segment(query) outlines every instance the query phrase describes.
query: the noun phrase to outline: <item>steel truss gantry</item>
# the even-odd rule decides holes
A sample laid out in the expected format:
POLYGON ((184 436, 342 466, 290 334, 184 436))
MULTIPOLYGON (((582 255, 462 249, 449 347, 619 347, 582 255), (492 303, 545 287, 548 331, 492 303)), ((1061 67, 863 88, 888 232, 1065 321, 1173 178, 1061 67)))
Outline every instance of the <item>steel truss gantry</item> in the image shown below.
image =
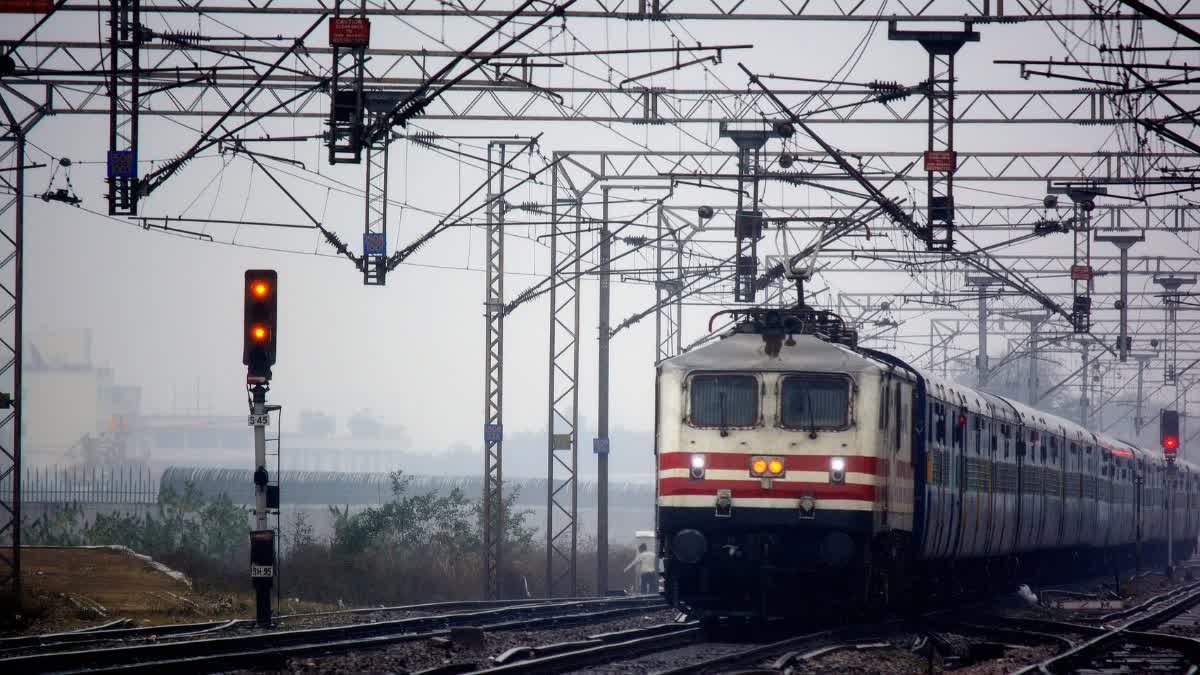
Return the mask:
POLYGON ((108 215, 122 216, 136 215, 139 199, 137 167, 140 111, 142 105, 141 94, 141 51, 144 35, 141 23, 140 0, 109 0, 109 40, 107 44, 108 66, 97 71, 107 73, 109 129, 109 148, 107 157, 108 215))
POLYGON ((546 562, 546 597, 577 595, 578 492, 577 487, 579 351, 581 250, 580 245, 583 195, 592 185, 577 186, 569 171, 556 161, 552 170, 552 202, 551 207, 549 316, 550 322, 548 418, 546 562))
MULTIPOLYGON (((1119 7, 1083 12, 1058 12, 1053 2, 1005 2, 1001 0, 929 0, 911 3, 889 3, 892 13, 881 13, 877 2, 840 3, 835 1, 775 0, 765 12, 759 3, 703 0, 585 0, 563 13, 566 18, 638 21, 734 20, 802 22, 809 21, 854 21, 871 23, 895 21, 1002 23, 1054 22, 1107 20, 1126 21, 1140 19, 1136 12, 1122 12, 1119 7)), ((191 0, 172 4, 157 3, 146 7, 147 11, 168 14, 204 13, 209 14, 310 15, 329 12, 327 4, 315 0, 257 3, 252 0, 191 0)), ((504 17, 511 11, 511 4, 502 0, 477 0, 468 8, 433 0, 414 0, 401 6, 382 0, 369 0, 367 16, 430 17, 504 17)), ((1185 11, 1190 3, 1183 3, 1181 7, 1163 11, 1164 15, 1178 21, 1197 20, 1200 14, 1185 11)), ((82 0, 70 0, 59 11, 90 11, 95 8, 82 0)), ((546 10, 532 10, 523 16, 532 17, 546 16, 546 10)))
POLYGON ((377 141, 366 144, 363 149, 366 155, 365 170, 365 216, 363 240, 363 253, 360 264, 365 285, 384 285, 386 280, 388 249, 387 250, 389 150, 391 138, 390 134, 377 141))
MULTIPOLYGON (((484 452, 483 519, 484 599, 499 599, 502 593, 501 582, 506 516, 504 509, 503 488, 503 458, 504 296, 504 228, 507 206, 505 199, 508 145, 518 142, 492 141, 488 144, 488 182, 486 211, 485 340, 484 452)), ((528 141, 521 141, 519 145, 527 145, 528 141)))
MULTIPOLYGON (((646 124, 715 124, 722 121, 749 123, 761 120, 761 111, 771 109, 762 94, 743 89, 593 86, 554 87, 561 99, 547 95, 547 89, 504 79, 470 78, 431 102, 421 117, 427 120, 464 121, 561 121, 646 124)), ((286 51, 282 46, 248 45, 197 68, 192 59, 195 50, 183 42, 152 42, 139 45, 146 62, 141 79, 157 91, 142 96, 142 115, 181 117, 215 116, 247 86, 246 66, 237 54, 269 59, 286 51)), ((956 92, 956 124, 1114 124, 1134 121, 1115 114, 1109 99, 1122 93, 1112 88, 1095 87, 1076 89, 961 89, 956 92)), ((14 52, 19 72, 38 73, 35 80, 12 80, 13 87, 53 86, 56 90, 59 114, 106 114, 104 83, 96 81, 95 73, 107 73, 107 44, 81 41, 42 40, 25 43, 14 52)), ((807 124, 927 124, 926 110, 920 97, 880 104, 840 107, 867 99, 870 92, 851 88, 832 91, 807 88, 774 89, 788 105, 838 109, 805 117, 807 124)), ((248 101, 247 113, 273 117, 328 119, 325 74, 291 70, 270 74, 262 83, 282 99, 297 97, 283 106, 273 95, 248 101)), ((363 87, 370 95, 407 93, 424 81, 402 73, 422 74, 434 62, 451 58, 458 53, 373 48, 364 69, 363 87)), ((1195 101, 1200 91, 1181 87, 1171 95, 1180 102, 1195 101)), ((334 56, 333 48, 309 46, 304 51, 311 56, 334 56)))
POLYGON ((25 172, 30 167, 26 153, 26 140, 29 133, 51 110, 51 99, 48 90, 42 103, 8 96, 0 91, 0 292, 0 395, 0 484, 9 488, 0 497, 0 591, 12 591, 17 608, 21 602, 21 552, 22 399, 24 281, 23 258, 25 201, 29 197, 25 172), (28 112, 21 111, 26 104, 31 108, 28 112))

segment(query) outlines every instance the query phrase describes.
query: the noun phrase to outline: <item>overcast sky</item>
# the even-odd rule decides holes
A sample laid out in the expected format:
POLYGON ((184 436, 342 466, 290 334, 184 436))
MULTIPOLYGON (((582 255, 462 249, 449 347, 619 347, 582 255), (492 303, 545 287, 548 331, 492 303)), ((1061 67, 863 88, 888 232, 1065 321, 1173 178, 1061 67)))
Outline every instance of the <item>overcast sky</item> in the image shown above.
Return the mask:
MULTIPOLYGON (((408 429, 417 448, 440 449, 459 442, 479 448, 482 424, 484 237, 479 227, 459 227, 438 237, 388 277, 386 287, 363 287, 361 274, 310 232, 196 223, 215 243, 154 232, 105 216, 102 158, 107 148, 107 121, 103 116, 48 117, 30 136, 30 161, 67 157, 75 161, 69 175, 84 209, 29 198, 26 225, 26 324, 30 331, 92 329, 94 359, 116 369, 119 382, 142 385, 146 412, 170 411, 176 389, 208 391, 216 413, 245 412, 244 371, 240 357, 242 271, 254 267, 276 268, 280 279, 279 352, 271 398, 291 412, 311 407, 336 414, 341 425, 354 410, 366 409, 408 429)), ((676 39, 707 44, 754 44, 753 50, 728 52, 720 65, 695 66, 649 80, 660 86, 745 88, 738 60, 757 72, 859 81, 888 80, 914 84, 926 76, 927 56, 917 44, 888 42, 886 25, 691 21, 686 23, 571 21, 565 33, 559 20, 528 38, 530 47, 559 50, 668 46, 676 39)), ((142 215, 305 223, 305 216, 247 160, 209 150, 142 203, 142 215)), ((391 148, 389 247, 411 241, 474 189, 485 177, 477 161, 461 162, 414 144, 399 140, 391 148)), ((548 159, 555 151, 648 148, 661 151, 732 146, 712 125, 673 126, 417 121, 421 130, 477 136, 544 134, 539 151, 548 159)), ((1071 88, 1070 81, 1020 80, 1016 66, 993 64, 994 58, 1060 58, 1081 40, 1104 41, 1095 25, 981 25, 982 42, 965 46, 958 59, 959 88, 1071 88)), ((359 251, 363 219, 362 166, 330 167, 320 142, 258 144, 259 151, 296 158, 304 168, 268 161, 268 166, 317 218, 359 251)), ((506 324, 506 422, 508 429, 546 428, 548 303, 543 297, 518 309, 506 324)), ((642 430, 652 428, 655 323, 650 315, 613 342, 612 424, 642 430)), ((1090 152, 1123 148, 1113 127, 963 124, 958 127, 958 151, 1009 150, 1090 152)), ((372 46, 439 49, 467 46, 491 20, 376 19, 372 46)), ((535 80, 543 87, 601 86, 669 65, 673 55, 612 57, 610 71, 596 58, 577 59, 574 68, 544 69, 535 80)), ((924 150, 924 125, 818 125, 830 141, 849 151, 924 150)), ((511 227, 507 255, 506 295, 510 298, 546 275, 549 264, 545 226, 511 227)), ((185 149, 207 119, 142 117, 142 172, 185 149)), ((582 285, 580 413, 595 420, 596 282, 591 278, 582 285)), ((888 275, 828 274, 814 285, 847 292, 914 292, 931 283, 902 271, 888 275)), ((1028 182, 960 186, 958 203, 1040 204, 1046 186, 1028 182)), ((822 190, 768 184, 763 203, 819 206, 842 202, 822 190)), ((649 306, 654 292, 647 283, 614 284, 613 323, 649 306)), ((248 34, 299 33, 305 21, 222 16, 220 21, 248 34)), ((1193 255, 1196 235, 1155 233, 1134 254, 1193 255)), ((52 19, 45 36, 60 39, 95 39, 96 19, 74 15, 52 19)), ((264 120, 249 136, 319 134, 321 120, 264 120)), ((212 20, 150 14, 146 23, 228 36, 234 32, 212 20)), ((680 188, 673 204, 729 203, 731 193, 680 188)), ((686 307, 684 344, 703 336, 711 308, 686 307)), ((1016 252, 1070 254, 1068 235, 1017 246, 1016 252)), ((728 231, 704 234, 704 250, 722 258, 733 252, 728 231)), ((901 315, 900 335, 927 336, 928 316, 901 315)), ((51 186, 49 168, 29 172, 30 191, 65 186, 63 170, 51 186)), ((928 337, 881 343, 905 356, 919 354, 928 337)), ((511 201, 548 202, 545 183, 517 190, 511 201)), ((30 19, 5 17, 0 40, 24 33, 30 19)), ((923 203, 924 186, 913 184, 888 193, 923 203)), ((621 260, 625 267, 643 269, 655 260, 647 251, 621 260)), ((1147 25, 1146 44, 1169 44, 1166 31, 1147 25)), ((1037 279, 1047 291, 1069 291, 1069 279, 1037 279)), ((895 236, 854 245, 912 247, 895 236)), ((462 152, 485 154, 485 140, 463 140, 462 152)), ((992 232, 973 235, 980 244, 1011 236, 992 232)), ((535 171, 545 161, 521 159, 515 167, 535 171)), ((1150 278, 1137 277, 1130 289, 1150 290, 1150 278)), ((616 211, 628 215, 648 206, 629 203, 616 211)), ((638 200, 663 193, 613 192, 638 200)), ((768 237, 759 253, 775 253, 774 237, 768 237)), ((1079 58, 1098 58, 1094 49, 1080 47, 1079 58)), ((973 319, 974 307, 966 304, 958 318, 973 319)), ((565 106, 580 105, 580 94, 568 94, 565 106)), ((997 339, 990 350, 998 357, 1006 345, 997 339)), ((809 140, 796 138, 793 147, 813 147, 809 140)), ((1115 279, 1103 279, 1098 288, 1115 288, 1115 279)), ((1173 61, 1195 61, 1193 51, 1173 61)), ((324 28, 313 44, 325 46, 324 28)), ((1062 5, 1083 11, 1080 1, 1062 5)))

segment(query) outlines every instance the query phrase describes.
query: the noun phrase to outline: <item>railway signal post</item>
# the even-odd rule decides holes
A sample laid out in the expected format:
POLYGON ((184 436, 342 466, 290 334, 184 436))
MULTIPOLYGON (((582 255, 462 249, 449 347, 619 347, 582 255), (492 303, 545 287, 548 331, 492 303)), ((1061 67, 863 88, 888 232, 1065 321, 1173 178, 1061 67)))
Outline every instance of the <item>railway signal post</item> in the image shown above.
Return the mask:
POLYGON ((1176 464, 1179 442, 1179 411, 1163 409, 1160 413, 1160 442, 1168 465, 1167 516, 1167 555, 1166 574, 1168 578, 1172 578, 1174 564, 1173 549, 1176 464))
POLYGON ((272 614, 271 605, 271 592, 275 570, 275 550, 274 531, 268 527, 268 487, 269 477, 266 467, 266 427, 269 422, 269 409, 266 402, 272 366, 275 362, 277 311, 277 273, 273 270, 247 270, 245 274, 244 295, 244 341, 243 362, 247 367, 247 386, 251 395, 250 412, 247 423, 254 429, 254 454, 255 528, 251 533, 251 575, 256 601, 256 623, 262 627, 270 626, 272 614))

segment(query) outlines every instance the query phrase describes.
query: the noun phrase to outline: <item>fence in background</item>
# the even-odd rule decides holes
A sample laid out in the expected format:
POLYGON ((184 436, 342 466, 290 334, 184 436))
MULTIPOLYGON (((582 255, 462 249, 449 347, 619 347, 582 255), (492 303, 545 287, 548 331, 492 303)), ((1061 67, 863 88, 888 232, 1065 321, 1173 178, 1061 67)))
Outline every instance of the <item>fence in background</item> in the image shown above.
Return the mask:
MULTIPOLYGON (((157 504, 159 493, 159 482, 145 466, 81 466, 68 468, 46 467, 36 467, 23 471, 22 490, 22 503, 119 504, 157 504)), ((11 476, 0 479, 0 494, 11 494, 11 476)))

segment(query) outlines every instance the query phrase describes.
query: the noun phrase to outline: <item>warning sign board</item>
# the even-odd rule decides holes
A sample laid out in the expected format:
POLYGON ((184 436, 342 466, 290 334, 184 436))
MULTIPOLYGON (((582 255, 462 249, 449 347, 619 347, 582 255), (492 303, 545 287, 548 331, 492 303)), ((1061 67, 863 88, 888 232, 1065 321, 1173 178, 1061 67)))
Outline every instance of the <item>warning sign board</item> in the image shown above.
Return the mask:
POLYGON ((928 172, 954 172, 956 168, 956 152, 952 150, 939 151, 929 150, 924 153, 924 169, 928 172))
POLYGON ((1071 279, 1074 281, 1090 281, 1093 275, 1092 268, 1088 265, 1072 265, 1070 271, 1071 279))
POLYGON ((40 13, 44 14, 52 11, 54 4, 53 0, 0 0, 0 13, 40 13))
POLYGON ((370 21, 365 18, 350 18, 336 17, 329 20, 329 42, 330 46, 354 47, 365 47, 369 45, 370 29, 370 21))

